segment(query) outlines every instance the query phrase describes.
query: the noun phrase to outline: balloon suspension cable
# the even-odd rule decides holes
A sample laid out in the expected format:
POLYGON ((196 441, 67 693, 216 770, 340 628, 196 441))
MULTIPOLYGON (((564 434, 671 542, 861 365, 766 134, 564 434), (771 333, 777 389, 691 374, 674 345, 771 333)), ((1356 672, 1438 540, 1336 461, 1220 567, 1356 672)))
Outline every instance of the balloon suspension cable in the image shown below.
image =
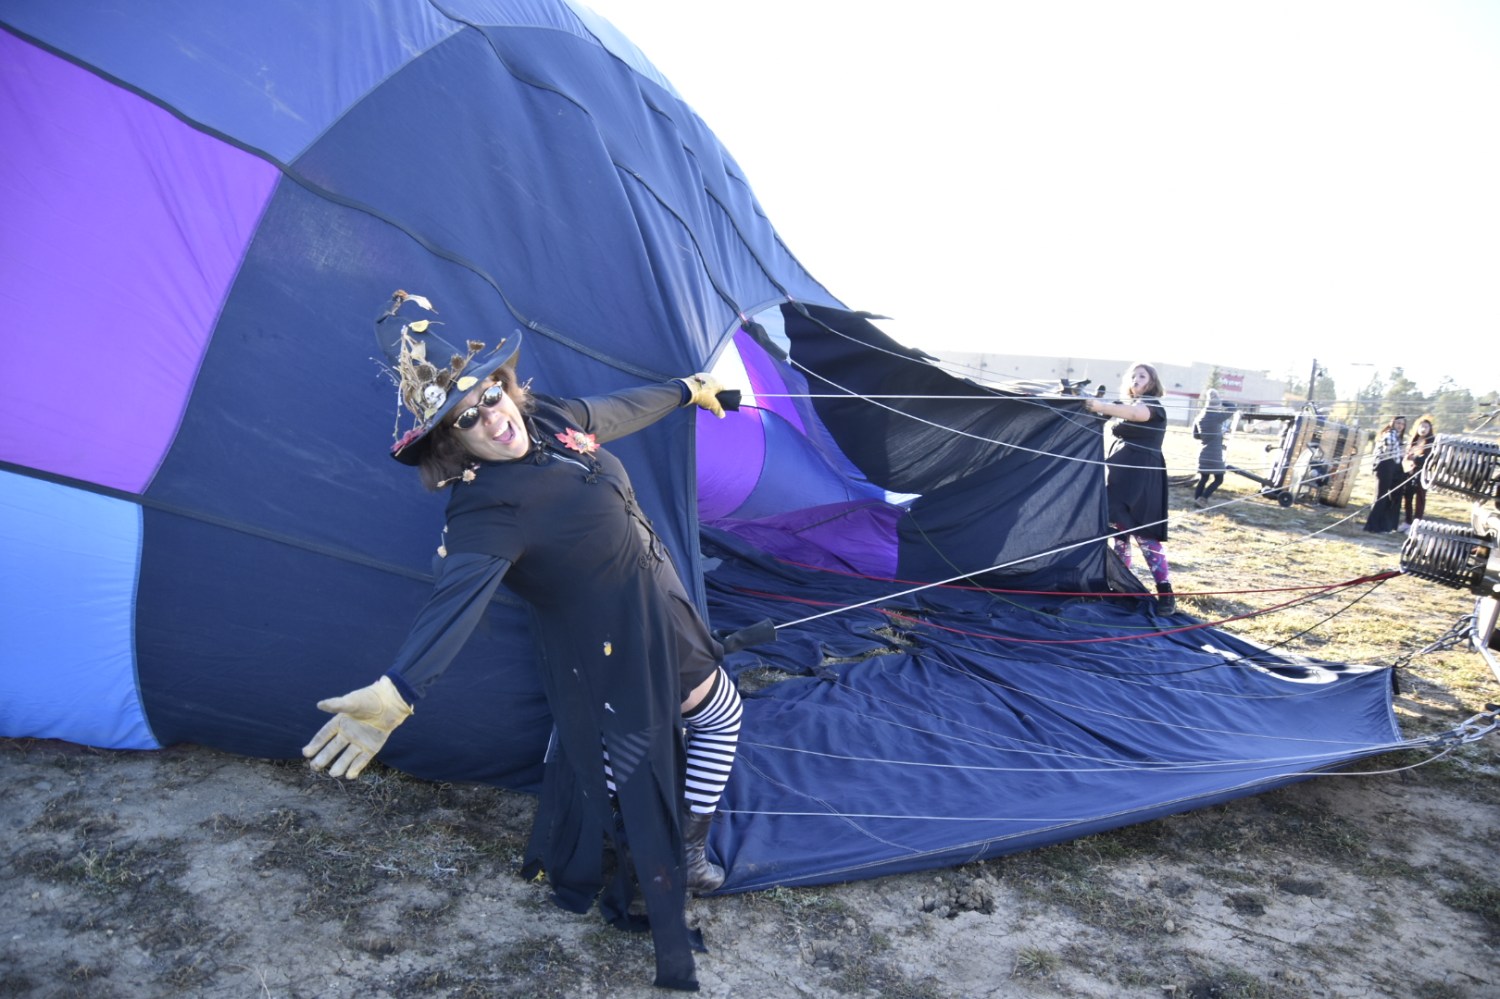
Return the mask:
MULTIPOLYGON (((1106 460, 1048 452, 972 433, 929 420, 914 413, 891 406, 885 400, 907 401, 916 400, 963 400, 996 402, 1008 400, 1035 405, 1075 401, 1084 402, 1082 397, 1064 395, 1050 396, 1008 396, 999 394, 977 395, 868 395, 857 392, 789 358, 794 369, 841 391, 824 394, 787 394, 755 393, 755 398, 817 399, 822 398, 866 401, 880 408, 921 424, 951 433, 961 437, 1001 446, 1017 452, 1087 465, 1106 465, 1106 460)), ((1102 416, 1088 413, 1087 420, 1107 422, 1102 416)), ((1132 448, 1144 447, 1129 441, 1121 441, 1126 446, 1132 448)), ((1075 420, 1074 414, 1059 413, 1064 419, 1075 420)), ((1080 413, 1088 412, 1079 408, 1080 413)))
POLYGON ((829 616, 908 596, 938 587, 947 586, 972 577, 1013 567, 1027 562, 1060 554, 1089 545, 1097 544, 1121 536, 1139 532, 1144 527, 1150 527, 1156 524, 1146 524, 1094 538, 1087 539, 1042 552, 1025 556, 982 569, 962 573, 939 581, 922 584, 856 603, 837 607, 795 620, 773 626, 777 630, 799 626, 829 616))
MULTIPOLYGON (((1169 517, 1156 522, 1065 545, 1046 551, 1021 557, 986 568, 958 574, 938 581, 921 584, 852 604, 842 605, 794 620, 776 624, 766 619, 734 632, 715 632, 728 653, 776 640, 780 629, 797 627, 827 617, 910 596, 927 590, 954 584, 972 577, 1013 567, 1030 561, 1064 553, 1079 548, 1140 532, 1140 527, 1149 527, 1165 522, 1169 517)), ((1351 582, 1376 582, 1390 577, 1383 575, 1362 578, 1351 582)), ((1329 584, 1330 588, 1343 584, 1329 584)))
MULTIPOLYGON (((774 393, 756 392, 754 397, 768 399, 838 399, 861 400, 930 400, 1009 401, 1010 397, 993 394, 973 395, 936 394, 932 395, 904 394, 863 394, 847 392, 823 393, 774 393)), ((1059 400, 1080 398, 1061 394, 1026 395, 1026 399, 1055 399, 1059 400)))

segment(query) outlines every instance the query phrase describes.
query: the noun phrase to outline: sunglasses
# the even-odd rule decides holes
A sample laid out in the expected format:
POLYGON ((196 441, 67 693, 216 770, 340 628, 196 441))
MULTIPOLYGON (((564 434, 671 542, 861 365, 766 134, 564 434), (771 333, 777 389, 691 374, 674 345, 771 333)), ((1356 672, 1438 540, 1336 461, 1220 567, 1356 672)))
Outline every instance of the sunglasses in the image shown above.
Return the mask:
POLYGON ((485 390, 479 398, 478 405, 470 407, 461 412, 453 422, 453 426, 460 430, 468 430, 477 424, 481 415, 480 408, 491 408, 498 404, 505 395, 505 387, 500 384, 494 384, 485 390))

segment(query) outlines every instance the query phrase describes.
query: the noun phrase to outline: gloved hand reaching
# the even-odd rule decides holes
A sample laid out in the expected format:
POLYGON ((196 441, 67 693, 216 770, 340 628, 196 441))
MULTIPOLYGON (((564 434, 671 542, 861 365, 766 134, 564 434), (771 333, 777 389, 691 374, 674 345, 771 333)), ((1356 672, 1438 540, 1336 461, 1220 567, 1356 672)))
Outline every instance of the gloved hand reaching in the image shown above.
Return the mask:
POLYGON ((304 757, 309 758, 314 769, 321 770, 326 767, 330 776, 356 778, 380 750, 393 730, 414 712, 406 703, 389 678, 383 676, 376 683, 341 696, 318 701, 317 708, 334 715, 302 750, 304 757))
POLYGON ((690 402, 712 413, 720 419, 724 418, 724 408, 717 396, 725 387, 710 373, 698 373, 687 377, 677 379, 685 384, 691 394, 690 402))

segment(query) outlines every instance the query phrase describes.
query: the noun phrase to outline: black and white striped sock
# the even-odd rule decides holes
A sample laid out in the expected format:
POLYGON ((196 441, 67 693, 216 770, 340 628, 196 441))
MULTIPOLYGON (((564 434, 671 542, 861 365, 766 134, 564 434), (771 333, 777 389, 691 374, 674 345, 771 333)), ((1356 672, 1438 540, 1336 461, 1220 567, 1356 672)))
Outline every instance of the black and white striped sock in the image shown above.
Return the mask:
POLYGON ((735 685, 721 667, 716 674, 712 688, 702 703, 683 717, 686 734, 686 782, 685 797, 691 810, 699 814, 711 814, 715 811, 734 764, 742 715, 742 702, 735 685))

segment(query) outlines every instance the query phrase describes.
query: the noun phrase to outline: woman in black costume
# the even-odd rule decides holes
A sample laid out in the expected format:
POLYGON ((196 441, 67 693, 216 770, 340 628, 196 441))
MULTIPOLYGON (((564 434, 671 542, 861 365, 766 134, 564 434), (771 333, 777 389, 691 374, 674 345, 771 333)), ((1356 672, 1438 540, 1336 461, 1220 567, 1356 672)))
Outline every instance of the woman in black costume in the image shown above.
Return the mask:
POLYGON ((1162 451, 1167 418, 1160 398, 1164 389, 1153 366, 1140 363, 1132 365, 1121 389, 1122 403, 1089 398, 1085 405, 1090 412, 1116 419, 1111 431, 1116 438, 1107 457, 1106 486, 1110 526, 1115 532, 1114 549, 1128 568, 1131 562, 1130 541, 1134 537, 1147 561, 1158 591, 1157 610, 1168 615, 1177 609, 1170 577, 1170 567, 1162 544, 1167 540, 1168 493, 1166 470, 1162 451))
POLYGON ((1365 532, 1378 533, 1390 533, 1398 530, 1401 518, 1401 500, 1406 475, 1402 467, 1406 421, 1404 416, 1396 415, 1382 428, 1377 437, 1374 454, 1376 482, 1376 496, 1364 527, 1365 532))
POLYGON ((444 544, 434 590, 390 668, 375 684, 317 705, 335 715, 302 752, 334 776, 356 777, 461 648, 501 582, 530 605, 545 692, 557 728, 523 873, 546 872, 558 905, 582 913, 598 899, 606 919, 625 928, 645 928, 629 911, 637 886, 644 897, 657 957, 657 986, 697 990, 692 951, 703 943, 685 924, 685 895, 715 891, 725 874, 705 856, 707 833, 736 752, 741 710, 739 696, 720 664, 723 653, 684 591, 667 551, 639 506, 625 468, 600 445, 646 427, 693 403, 722 417, 718 382, 706 373, 579 400, 534 395, 515 378, 519 331, 492 348, 470 339, 464 352, 442 343, 412 308, 432 309, 425 299, 398 291, 376 325, 402 400, 418 421, 393 447, 395 458, 418 467, 428 488, 449 490, 444 544), (608 841, 617 852, 617 871, 604 894, 603 845, 608 841))

